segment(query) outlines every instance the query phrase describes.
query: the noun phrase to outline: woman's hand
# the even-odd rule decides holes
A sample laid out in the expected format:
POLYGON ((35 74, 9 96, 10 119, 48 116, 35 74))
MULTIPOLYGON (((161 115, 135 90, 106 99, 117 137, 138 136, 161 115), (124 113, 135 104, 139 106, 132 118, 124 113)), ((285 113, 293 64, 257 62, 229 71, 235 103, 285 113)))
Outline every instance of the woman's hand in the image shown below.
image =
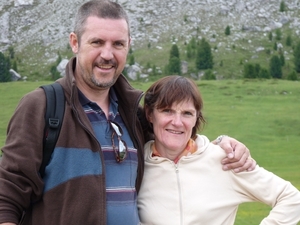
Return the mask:
POLYGON ((249 150, 244 144, 240 142, 235 139, 225 135, 222 135, 212 142, 213 144, 217 144, 226 152, 227 156, 221 162, 223 165, 223 170, 234 170, 234 172, 251 171, 256 167, 256 161, 250 156, 250 152, 249 150))

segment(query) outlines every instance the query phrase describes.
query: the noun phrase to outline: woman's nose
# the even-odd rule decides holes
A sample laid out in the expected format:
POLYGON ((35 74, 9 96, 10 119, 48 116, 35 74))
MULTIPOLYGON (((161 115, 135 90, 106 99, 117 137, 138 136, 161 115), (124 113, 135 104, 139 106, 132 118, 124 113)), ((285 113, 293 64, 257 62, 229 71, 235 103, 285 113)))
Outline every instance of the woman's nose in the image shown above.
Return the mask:
POLYGON ((172 124, 177 125, 181 125, 182 124, 182 120, 181 115, 180 113, 174 113, 173 117, 172 118, 172 124))

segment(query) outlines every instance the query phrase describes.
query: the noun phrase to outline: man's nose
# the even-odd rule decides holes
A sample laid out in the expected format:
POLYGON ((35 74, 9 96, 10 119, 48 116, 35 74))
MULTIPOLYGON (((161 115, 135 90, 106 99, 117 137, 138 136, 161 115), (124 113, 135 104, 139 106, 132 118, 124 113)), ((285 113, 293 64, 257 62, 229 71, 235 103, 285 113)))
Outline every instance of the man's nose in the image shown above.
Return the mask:
POLYGON ((113 47, 111 45, 107 44, 106 45, 105 44, 101 50, 101 57, 106 60, 111 60, 113 57, 113 47))

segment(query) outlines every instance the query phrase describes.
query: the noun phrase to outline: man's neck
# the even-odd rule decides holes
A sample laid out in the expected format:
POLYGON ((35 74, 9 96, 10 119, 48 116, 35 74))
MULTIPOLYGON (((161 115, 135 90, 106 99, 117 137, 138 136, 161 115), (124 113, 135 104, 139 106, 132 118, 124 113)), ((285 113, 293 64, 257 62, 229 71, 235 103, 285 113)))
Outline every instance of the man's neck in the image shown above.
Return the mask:
POLYGON ((91 102, 95 102, 102 110, 105 114, 107 118, 108 117, 109 107, 110 102, 109 91, 111 89, 96 90, 86 86, 78 85, 79 90, 84 94, 86 98, 88 98, 91 102))

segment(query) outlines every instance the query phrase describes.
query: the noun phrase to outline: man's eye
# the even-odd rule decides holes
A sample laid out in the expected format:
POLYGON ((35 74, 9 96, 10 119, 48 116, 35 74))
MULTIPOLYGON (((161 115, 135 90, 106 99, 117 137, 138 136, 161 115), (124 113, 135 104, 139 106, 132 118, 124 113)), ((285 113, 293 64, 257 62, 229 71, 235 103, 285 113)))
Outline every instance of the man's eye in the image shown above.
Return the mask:
POLYGON ((93 40, 92 45, 101 45, 102 42, 100 41, 94 41, 93 40))
POLYGON ((124 45, 124 44, 120 42, 116 42, 115 45, 117 47, 123 47, 124 45))

